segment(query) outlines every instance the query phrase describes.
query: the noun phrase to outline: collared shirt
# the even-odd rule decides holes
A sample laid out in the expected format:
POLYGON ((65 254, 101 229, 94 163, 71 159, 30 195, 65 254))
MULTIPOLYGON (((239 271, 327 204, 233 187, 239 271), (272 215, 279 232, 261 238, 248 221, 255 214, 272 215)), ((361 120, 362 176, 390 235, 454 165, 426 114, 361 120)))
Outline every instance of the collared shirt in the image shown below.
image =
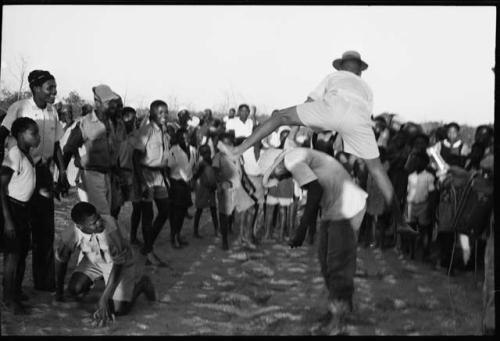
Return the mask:
POLYGON ((183 180, 188 183, 193 177, 193 171, 197 163, 198 156, 195 148, 189 145, 189 158, 185 151, 178 145, 174 145, 170 150, 168 154, 168 166, 170 169, 170 178, 177 180, 183 180))
POLYGON ((352 218, 364 208, 366 204, 367 193, 357 186, 345 169, 336 159, 324 153, 314 150, 306 148, 295 148, 288 151, 284 157, 284 164, 301 187, 313 181, 317 180, 323 189, 320 205, 322 209, 322 220, 339 220, 352 218))
POLYGON ((82 168, 107 172, 113 164, 114 159, 113 155, 114 146, 110 145, 111 141, 105 124, 98 118, 94 111, 82 118, 75 128, 73 128, 63 150, 65 157, 69 153, 73 154, 82 168))
POLYGON ((351 102, 354 102, 362 106, 365 111, 371 114, 373 109, 373 95, 371 90, 367 83, 360 77, 351 72, 345 71, 337 71, 326 76, 323 80, 308 96, 314 100, 326 99, 333 94, 342 97, 351 102))
POLYGON ((122 232, 113 217, 106 215, 100 215, 104 222, 105 227, 103 233, 89 234, 83 233, 79 228, 74 225, 70 225, 62 232, 60 241, 57 245, 55 253, 55 258, 61 262, 68 262, 73 252, 78 249, 82 251, 83 255, 92 263, 96 265, 105 264, 109 264, 128 265, 133 262, 133 256, 131 248, 126 239, 122 236, 122 232))
POLYGON ((30 153, 36 165, 41 160, 45 162, 53 157, 54 153, 54 144, 61 139, 64 133, 64 129, 58 117, 56 110, 51 104, 47 104, 46 109, 40 109, 36 104, 32 98, 18 101, 14 103, 10 106, 4 119, 2 125, 10 131, 13 123, 18 117, 28 117, 34 120, 38 126, 41 139, 39 146, 31 150, 30 153))
POLYGON ((232 122, 230 126, 232 128, 227 128, 227 124, 226 127, 226 131, 233 130, 234 130, 236 139, 237 138, 242 137, 247 137, 251 135, 253 130, 253 121, 249 119, 248 119, 244 122, 242 122, 240 118, 235 118, 232 122))
MULTIPOLYGON (((35 189, 36 178, 34 165, 30 162, 27 156, 19 149, 17 145, 14 145, 6 151, 2 166, 10 168, 13 172, 11 179, 7 187, 7 195, 10 197, 22 202, 28 202, 30 199, 35 189)), ((14 138, 9 136, 9 140, 14 138)))
POLYGON ((141 127, 137 133, 135 149, 136 149, 144 153, 141 163, 143 166, 158 168, 167 166, 168 151, 170 146, 170 140, 166 131, 153 122, 149 122, 149 123, 141 127))
POLYGON ((425 170, 419 173, 415 172, 411 173, 408 177, 407 196, 407 203, 421 203, 426 201, 428 197, 429 193, 435 190, 434 181, 435 183, 435 178, 432 174, 425 170))

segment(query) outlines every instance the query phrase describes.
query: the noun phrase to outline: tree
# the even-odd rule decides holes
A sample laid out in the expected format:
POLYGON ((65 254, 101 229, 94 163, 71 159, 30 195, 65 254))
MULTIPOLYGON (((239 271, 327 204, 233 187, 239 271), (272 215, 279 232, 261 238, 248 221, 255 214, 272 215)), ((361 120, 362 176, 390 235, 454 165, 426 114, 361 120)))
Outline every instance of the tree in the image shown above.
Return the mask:
POLYGON ((73 113, 73 117, 76 118, 80 116, 81 116, 81 109, 83 105, 89 103, 80 97, 80 96, 76 91, 72 91, 67 95, 69 96, 64 97, 63 100, 67 104, 72 106, 73 113))

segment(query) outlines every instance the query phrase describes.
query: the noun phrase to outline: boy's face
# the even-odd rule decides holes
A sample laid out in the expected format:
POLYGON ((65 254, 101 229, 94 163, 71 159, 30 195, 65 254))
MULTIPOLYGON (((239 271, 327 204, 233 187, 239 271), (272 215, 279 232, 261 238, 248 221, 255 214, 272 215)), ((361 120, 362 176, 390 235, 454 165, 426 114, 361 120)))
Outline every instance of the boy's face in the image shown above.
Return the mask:
POLYGON ((458 130, 454 127, 453 126, 449 128, 447 132, 447 138, 450 143, 453 143, 457 141, 458 139, 458 130))
POLYGON ((234 145, 232 139, 228 137, 224 137, 222 140, 223 143, 227 145, 232 146, 234 145))
POLYGON ((204 149, 200 151, 201 157, 202 155, 203 160, 208 161, 211 159, 211 153, 210 149, 206 150, 208 149, 204 149))
POLYGON ((246 121, 250 113, 247 107, 246 106, 242 106, 244 107, 240 108, 238 113, 239 113, 240 118, 242 121, 246 121))
POLYGON ((124 114, 123 119, 127 132, 131 132, 134 128, 136 123, 136 114, 132 112, 129 111, 124 114))
POLYGON ((274 169, 271 177, 274 178, 276 178, 278 180, 282 180, 287 178, 291 176, 291 174, 286 168, 284 162, 284 160, 282 160, 274 169))
POLYGON ((161 105, 154 108, 153 109, 150 113, 150 120, 161 126, 165 124, 166 122, 166 118, 168 114, 168 107, 164 105, 161 105))
POLYGON ((76 224, 79 229, 84 233, 89 234, 102 233, 104 230, 105 226, 103 221, 100 215, 96 213, 86 218, 82 224, 76 224))
POLYGON ((39 144, 41 139, 39 133, 39 129, 37 125, 33 125, 28 129, 27 129, 21 134, 21 138, 29 147, 36 148, 39 144))

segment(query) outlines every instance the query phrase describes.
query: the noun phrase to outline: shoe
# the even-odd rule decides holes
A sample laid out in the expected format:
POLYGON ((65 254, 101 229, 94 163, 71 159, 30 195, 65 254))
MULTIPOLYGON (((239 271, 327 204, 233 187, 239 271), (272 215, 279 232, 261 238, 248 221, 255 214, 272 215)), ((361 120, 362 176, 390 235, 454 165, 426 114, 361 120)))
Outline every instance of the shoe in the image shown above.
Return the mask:
POLYGON ((143 276, 142 276, 137 285, 141 286, 142 289, 148 301, 153 302, 157 300, 157 296, 155 288, 149 276, 145 275, 143 276))

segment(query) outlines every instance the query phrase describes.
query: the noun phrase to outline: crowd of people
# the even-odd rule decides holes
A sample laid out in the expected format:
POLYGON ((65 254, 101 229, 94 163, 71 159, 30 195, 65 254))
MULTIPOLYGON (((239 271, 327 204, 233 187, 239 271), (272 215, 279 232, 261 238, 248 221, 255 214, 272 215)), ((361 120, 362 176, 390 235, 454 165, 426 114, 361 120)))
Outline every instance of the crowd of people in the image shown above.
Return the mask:
MULTIPOLYGON (((177 250, 189 247, 186 234, 195 238, 218 237, 223 250, 229 250, 230 234, 236 236, 235 243, 252 250, 267 242, 287 242, 293 247, 301 246, 305 239, 310 244, 318 243, 322 271, 329 288, 331 301, 340 303, 329 311, 352 309, 353 284, 339 284, 328 277, 341 268, 355 269, 356 246, 346 245, 346 239, 363 247, 397 248, 405 257, 421 259, 451 275, 459 269, 466 270, 484 258, 486 241, 492 234, 492 208, 469 201, 468 207, 477 206, 481 216, 467 216, 475 225, 471 234, 469 224, 458 233, 456 217, 460 212, 460 203, 470 197, 471 179, 493 180, 493 128, 486 125, 477 127, 474 143, 470 147, 460 139, 460 126, 453 122, 428 133, 417 123, 403 122, 394 115, 372 116, 371 127, 379 149, 358 151, 359 145, 345 133, 325 131, 309 125, 283 124, 263 138, 252 141, 249 137, 267 124, 256 121, 256 107, 245 104, 216 115, 209 109, 196 115, 185 109, 177 110, 175 120, 165 100, 155 100, 150 105, 148 115, 139 117, 135 109, 124 105, 121 97, 108 86, 101 84, 93 88, 94 106, 83 105, 80 117, 75 117, 69 104, 55 104, 56 80, 48 71, 34 70, 28 78, 33 97, 14 103, 8 110, 0 130, 0 142, 6 146, 2 156, 0 200, 2 204, 4 265, 4 303, 18 313, 26 313, 24 301, 29 298, 21 291, 26 258, 32 244, 34 289, 55 292, 55 300, 66 300, 66 292, 76 299, 86 294, 102 276, 106 284, 94 316, 101 323, 128 312, 141 292, 152 302, 156 299, 154 286, 149 276, 136 277, 132 245, 143 255, 147 265, 162 267, 172 266, 158 255, 156 243, 165 226, 169 224, 171 248, 177 250), (58 243, 54 241, 54 197, 66 196, 71 186, 76 187, 79 201, 67 216, 74 224, 65 228, 58 243), (392 205, 370 160, 378 155, 394 189, 397 204, 392 205), (130 225, 121 227, 117 219, 125 202, 131 202, 130 225), (79 262, 66 285, 66 270, 71 253, 80 252, 79 262), (398 210, 415 233, 400 233, 394 210, 398 210), (205 232, 199 228, 204 210, 209 208, 213 230, 205 232), (448 167, 445 173, 431 151, 439 154, 448 167), (343 254, 332 254, 332 245, 343 254), (186 232, 187 226, 192 224, 192 231, 186 232), (239 145, 242 150, 232 154, 239 145)), ((313 111, 312 103, 305 103, 297 112, 313 111)))

